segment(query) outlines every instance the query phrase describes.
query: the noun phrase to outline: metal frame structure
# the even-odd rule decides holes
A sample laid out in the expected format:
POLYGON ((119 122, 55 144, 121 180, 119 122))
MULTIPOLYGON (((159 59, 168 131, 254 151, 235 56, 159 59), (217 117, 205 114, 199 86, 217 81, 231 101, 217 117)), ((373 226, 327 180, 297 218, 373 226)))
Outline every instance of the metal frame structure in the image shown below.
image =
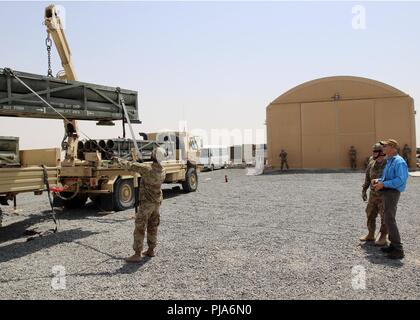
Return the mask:
POLYGON ((109 87, 93 84, 74 81, 66 81, 44 76, 21 72, 13 71, 7 68, 0 69, 0 93, 8 95, 0 100, 0 111, 2 116, 57 119, 62 119, 58 112, 68 119, 75 120, 89 120, 93 121, 116 120, 124 120, 125 117, 123 108, 120 102, 122 98, 130 103, 126 103, 127 115, 130 119, 131 123, 141 123, 138 119, 138 111, 137 92, 118 88, 109 87), (26 90, 14 78, 13 74, 17 76, 29 85, 33 83, 34 91, 58 111, 56 112, 46 106, 44 102, 37 98, 35 94, 26 90), (25 91, 27 92, 19 94, 14 92, 21 92, 25 91), (114 107, 110 113, 110 106, 114 107), (1 88, 3 83, 5 87, 1 88), (77 99, 73 98, 77 95, 77 99))

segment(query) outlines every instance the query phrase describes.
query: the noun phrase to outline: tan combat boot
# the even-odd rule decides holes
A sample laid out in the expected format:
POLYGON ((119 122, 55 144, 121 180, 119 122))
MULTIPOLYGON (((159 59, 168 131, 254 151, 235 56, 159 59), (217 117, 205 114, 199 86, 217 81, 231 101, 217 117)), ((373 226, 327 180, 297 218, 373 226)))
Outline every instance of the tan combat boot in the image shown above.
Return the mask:
POLYGON ((378 246, 386 246, 387 244, 387 234, 385 233, 380 233, 380 237, 375 241, 375 245, 378 246))
POLYGON ((361 236, 359 240, 362 241, 375 241, 375 239, 374 232, 369 231, 368 235, 362 237, 361 236))
POLYGON ((134 262, 134 263, 136 262, 140 262, 142 258, 141 251, 136 251, 135 254, 125 259, 126 262, 131 262, 129 263, 134 262))
POLYGON ((154 249, 150 249, 149 247, 149 249, 143 252, 143 254, 144 256, 153 257, 155 256, 155 251, 154 249))

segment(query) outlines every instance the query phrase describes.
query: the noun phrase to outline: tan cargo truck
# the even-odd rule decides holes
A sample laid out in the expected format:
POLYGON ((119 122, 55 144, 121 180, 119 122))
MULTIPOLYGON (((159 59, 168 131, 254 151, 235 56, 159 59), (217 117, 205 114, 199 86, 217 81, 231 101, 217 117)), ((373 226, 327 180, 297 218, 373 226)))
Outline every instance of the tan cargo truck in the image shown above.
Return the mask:
MULTIPOLYGON (((112 210, 117 211, 124 210, 133 207, 138 193, 139 175, 128 172, 109 160, 102 160, 103 154, 98 150, 94 152, 84 152, 84 160, 77 162, 75 166, 59 168, 59 181, 64 190, 57 195, 56 204, 62 203, 65 207, 74 208, 83 206, 89 197, 102 209, 106 211, 112 210)), ((197 152, 198 154, 196 139, 187 133, 179 132, 150 134, 147 141, 149 145, 161 145, 167 152, 167 159, 161 163, 166 171, 165 183, 176 184, 181 184, 185 192, 193 192, 197 190, 198 183, 197 152), (173 137, 173 143, 163 140, 169 136, 173 137)), ((148 150, 142 150, 146 155, 148 150)), ((112 154, 108 159, 118 154, 112 154)), ((146 159, 145 163, 152 163, 146 159)))

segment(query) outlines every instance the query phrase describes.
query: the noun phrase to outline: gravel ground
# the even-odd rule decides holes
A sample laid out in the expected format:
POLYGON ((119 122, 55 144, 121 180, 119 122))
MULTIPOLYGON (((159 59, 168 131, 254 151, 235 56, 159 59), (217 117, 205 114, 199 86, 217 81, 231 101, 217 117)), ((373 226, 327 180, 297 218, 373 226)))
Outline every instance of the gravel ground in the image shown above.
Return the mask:
POLYGON ((201 173, 199 192, 186 194, 166 186, 164 202, 161 211, 161 224, 157 256, 137 264, 126 264, 122 259, 131 253, 133 210, 110 214, 100 213, 92 203, 82 210, 69 210, 60 214, 60 231, 56 234, 46 234, 28 242, 23 234, 26 229, 46 230, 54 225, 47 217, 48 204, 45 196, 20 195, 19 217, 6 208, 4 227, 0 230, 0 299, 361 299, 420 299, 420 214, 420 178, 411 178, 406 192, 402 194, 397 217, 406 252, 406 258, 400 262, 384 259, 378 248, 371 245, 360 245, 358 238, 366 232, 364 206, 360 196, 363 173, 317 173, 247 176, 244 170, 232 169, 201 173), (52 290, 52 268, 56 265, 65 266, 66 290, 52 290), (366 289, 353 289, 355 265, 366 272, 366 289), (226 173, 229 178, 228 184, 223 180, 226 173))

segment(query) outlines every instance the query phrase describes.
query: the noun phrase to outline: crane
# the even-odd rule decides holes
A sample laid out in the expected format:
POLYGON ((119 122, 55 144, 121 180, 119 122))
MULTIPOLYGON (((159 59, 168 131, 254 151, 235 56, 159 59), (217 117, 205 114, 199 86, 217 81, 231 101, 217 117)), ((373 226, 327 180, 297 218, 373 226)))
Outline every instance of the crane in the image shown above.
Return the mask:
MULTIPOLYGON (((64 32, 63 25, 58 14, 56 6, 52 4, 45 8, 44 24, 47 28, 47 37, 46 41, 49 58, 48 75, 52 76, 50 59, 51 47, 51 38, 52 38, 62 63, 65 72, 59 78, 63 80, 70 80, 74 81, 77 80, 76 73, 71 58, 71 52, 64 32)), ((76 120, 64 120, 65 138, 68 141, 64 143, 65 157, 61 164, 63 166, 73 166, 77 159, 77 152, 79 136, 79 132, 76 120)))
MULTIPOLYGON (((45 9, 44 23, 47 28, 47 37, 46 42, 48 54, 48 75, 52 77, 51 62, 51 37, 52 37, 64 69, 64 74, 59 74, 58 77, 63 80, 77 81, 76 74, 71 58, 71 51, 64 32, 63 24, 58 13, 57 7, 53 4, 45 9)), ((63 166, 73 166, 77 160, 78 148, 79 132, 76 120, 64 120, 65 136, 63 143, 67 137, 67 142, 63 144, 63 148, 66 152, 64 160, 61 164, 63 166)), ((134 142, 135 138, 131 123, 125 104, 124 99, 120 97, 120 102, 124 112, 123 127, 125 120, 127 122, 134 142)), ((141 154, 136 143, 134 145, 137 157, 141 159, 141 154)), ((114 125, 108 121, 97 122, 101 125, 114 125)))

